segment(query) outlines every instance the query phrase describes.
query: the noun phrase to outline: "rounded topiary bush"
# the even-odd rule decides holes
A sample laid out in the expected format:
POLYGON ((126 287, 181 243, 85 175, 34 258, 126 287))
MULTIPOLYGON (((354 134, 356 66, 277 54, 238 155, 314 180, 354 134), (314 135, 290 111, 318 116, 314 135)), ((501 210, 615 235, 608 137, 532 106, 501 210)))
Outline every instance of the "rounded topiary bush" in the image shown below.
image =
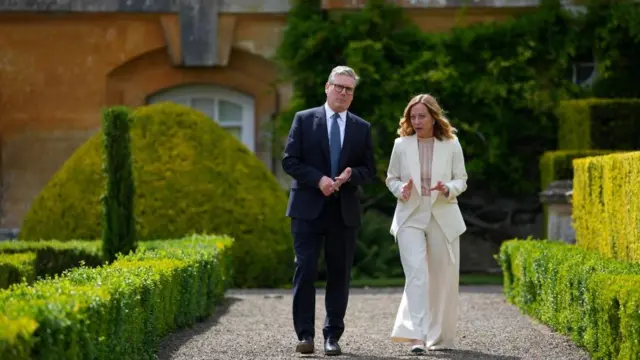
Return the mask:
MULTIPOLYGON (((285 211, 287 199, 276 179, 256 156, 235 138, 202 113, 174 103, 163 103, 135 108, 131 128, 131 146, 136 193, 135 198, 136 230, 138 241, 175 238, 194 233, 227 234, 235 238, 233 256, 235 287, 268 287, 286 285, 291 277, 293 264, 292 243, 285 211)), ((34 200, 23 222, 20 237, 25 240, 56 239, 60 240, 77 239, 93 240, 101 237, 102 223, 101 197, 104 192, 106 179, 102 168, 103 164, 102 133, 97 133, 73 153, 34 200)))

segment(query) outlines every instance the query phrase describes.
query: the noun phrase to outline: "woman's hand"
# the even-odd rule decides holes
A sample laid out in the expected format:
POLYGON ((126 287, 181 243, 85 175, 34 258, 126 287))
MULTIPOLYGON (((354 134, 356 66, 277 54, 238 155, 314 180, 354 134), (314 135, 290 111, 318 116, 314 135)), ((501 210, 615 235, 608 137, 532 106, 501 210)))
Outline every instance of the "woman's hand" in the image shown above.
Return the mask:
POLYGON ((403 185, 401 196, 402 194, 402 199, 406 201, 407 200, 410 198, 413 186, 413 182, 411 177, 407 183, 403 185))
POLYGON ((431 187, 430 191, 434 191, 435 190, 440 192, 447 196, 449 195, 449 189, 442 181, 438 181, 436 185, 432 188, 431 187))

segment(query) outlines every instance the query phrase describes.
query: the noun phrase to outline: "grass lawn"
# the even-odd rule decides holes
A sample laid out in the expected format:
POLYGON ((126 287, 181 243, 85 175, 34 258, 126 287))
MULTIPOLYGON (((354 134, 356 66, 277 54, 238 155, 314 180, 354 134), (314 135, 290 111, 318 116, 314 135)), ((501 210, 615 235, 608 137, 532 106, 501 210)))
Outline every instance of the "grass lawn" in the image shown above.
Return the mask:
MULTIPOLYGON (((460 274, 459 285, 502 285, 503 281, 502 275, 498 274, 460 274)), ((351 287, 355 288, 372 287, 372 288, 379 287, 404 287, 404 278, 381 278, 379 279, 353 279, 351 282, 351 287)), ((325 282, 320 282, 316 282, 316 287, 321 288, 325 288, 325 282)))

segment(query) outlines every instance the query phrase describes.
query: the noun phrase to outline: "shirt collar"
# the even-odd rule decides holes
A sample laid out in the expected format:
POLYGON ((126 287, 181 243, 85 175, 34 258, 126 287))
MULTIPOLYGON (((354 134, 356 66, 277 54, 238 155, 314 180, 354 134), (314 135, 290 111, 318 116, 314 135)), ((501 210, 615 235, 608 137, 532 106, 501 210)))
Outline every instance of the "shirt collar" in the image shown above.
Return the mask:
MULTIPOLYGON (((329 107, 327 103, 325 103, 324 106, 327 118, 327 120, 331 119, 331 118, 335 112, 329 107)), ((339 120, 344 121, 345 121, 347 111, 342 111, 344 112, 340 112, 339 115, 340 116, 339 120)))

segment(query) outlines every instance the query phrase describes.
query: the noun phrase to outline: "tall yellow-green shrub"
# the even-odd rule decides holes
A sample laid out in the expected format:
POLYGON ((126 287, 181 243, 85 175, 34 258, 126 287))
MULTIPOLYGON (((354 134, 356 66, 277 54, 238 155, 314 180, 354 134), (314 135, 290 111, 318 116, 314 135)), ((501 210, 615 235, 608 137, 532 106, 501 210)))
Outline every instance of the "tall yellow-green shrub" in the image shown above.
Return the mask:
POLYGON ((609 258, 628 261, 640 262, 640 151, 584 158, 574 160, 573 205, 573 220, 578 245, 586 249, 596 251, 609 258))
MULTIPOLYGON (((203 113, 175 103, 162 103, 135 108, 131 116, 131 140, 135 193, 136 236, 138 241, 178 238, 192 234, 223 234, 235 238, 235 243, 231 251, 236 287, 274 287, 289 284, 293 269, 293 250, 288 220, 285 216, 287 198, 279 183, 260 159, 232 135, 203 113)), ((104 224, 101 208, 101 198, 106 181, 103 166, 103 138, 101 130, 79 148, 63 165, 33 201, 22 225, 20 237, 25 240, 55 239, 60 240, 83 239, 92 240, 100 238, 104 224)))

